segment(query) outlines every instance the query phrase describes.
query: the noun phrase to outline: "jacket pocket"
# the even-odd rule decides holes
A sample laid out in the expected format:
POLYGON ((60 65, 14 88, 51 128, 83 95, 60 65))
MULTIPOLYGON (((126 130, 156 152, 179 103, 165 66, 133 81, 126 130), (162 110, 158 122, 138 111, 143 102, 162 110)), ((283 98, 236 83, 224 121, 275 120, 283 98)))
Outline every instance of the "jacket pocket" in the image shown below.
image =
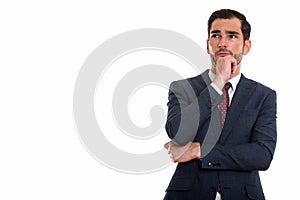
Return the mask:
POLYGON ((258 187, 254 185, 246 185, 245 187, 248 198, 252 200, 265 200, 264 195, 262 189, 261 189, 258 187))
POLYGON ((191 190, 193 187, 195 180, 196 176, 192 177, 173 177, 166 191, 180 191, 191 190))

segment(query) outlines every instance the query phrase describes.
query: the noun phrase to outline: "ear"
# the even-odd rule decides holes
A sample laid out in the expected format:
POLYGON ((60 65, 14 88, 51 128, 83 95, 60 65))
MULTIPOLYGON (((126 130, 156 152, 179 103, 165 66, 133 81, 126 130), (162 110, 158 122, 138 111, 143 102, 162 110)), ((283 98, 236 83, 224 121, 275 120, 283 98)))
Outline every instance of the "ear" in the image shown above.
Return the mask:
POLYGON ((247 55, 249 52, 251 48, 251 41, 250 40, 246 40, 244 46, 243 55, 247 55))
POLYGON ((206 50, 208 54, 210 54, 209 47, 209 39, 207 39, 206 42, 206 50))

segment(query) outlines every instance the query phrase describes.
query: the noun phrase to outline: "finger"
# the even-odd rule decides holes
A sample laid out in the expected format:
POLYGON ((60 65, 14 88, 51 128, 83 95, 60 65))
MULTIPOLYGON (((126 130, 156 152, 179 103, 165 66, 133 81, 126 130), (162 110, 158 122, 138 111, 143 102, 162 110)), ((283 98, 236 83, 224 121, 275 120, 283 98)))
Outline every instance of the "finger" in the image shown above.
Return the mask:
POLYGON ((165 142, 164 147, 165 149, 169 149, 170 145, 170 141, 166 143, 165 142))
POLYGON ((174 162, 175 164, 176 160, 173 154, 172 154, 170 151, 169 156, 172 161, 173 162, 174 162))
POLYGON ((168 146, 167 150, 170 155, 171 153, 173 158, 174 157, 173 154, 171 147, 172 149, 172 144, 173 143, 169 142, 169 146, 168 146))
POLYGON ((237 68, 237 63, 236 59, 233 58, 231 61, 231 74, 234 74, 237 68))

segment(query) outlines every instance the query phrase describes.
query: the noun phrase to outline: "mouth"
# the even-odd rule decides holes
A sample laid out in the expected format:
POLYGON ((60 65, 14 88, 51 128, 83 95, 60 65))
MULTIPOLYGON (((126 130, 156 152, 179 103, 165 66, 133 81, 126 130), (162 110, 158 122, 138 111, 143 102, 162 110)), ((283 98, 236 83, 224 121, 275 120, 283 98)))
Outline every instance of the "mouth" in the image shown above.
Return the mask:
POLYGON ((222 52, 218 52, 217 55, 217 56, 224 57, 230 55, 231 55, 231 53, 227 51, 220 51, 222 52))

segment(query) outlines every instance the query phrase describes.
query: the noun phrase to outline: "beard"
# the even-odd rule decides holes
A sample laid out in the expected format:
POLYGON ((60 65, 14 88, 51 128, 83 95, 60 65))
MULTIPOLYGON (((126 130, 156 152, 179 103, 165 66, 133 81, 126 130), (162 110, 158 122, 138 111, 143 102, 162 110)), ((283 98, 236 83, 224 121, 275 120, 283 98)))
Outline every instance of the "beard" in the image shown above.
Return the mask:
POLYGON ((210 55, 212 65, 214 66, 212 67, 216 67, 216 55, 220 52, 227 52, 235 58, 237 62, 237 66, 238 65, 240 64, 242 60, 243 54, 242 52, 237 54, 234 54, 229 50, 222 48, 221 49, 217 51, 214 55, 210 55))

